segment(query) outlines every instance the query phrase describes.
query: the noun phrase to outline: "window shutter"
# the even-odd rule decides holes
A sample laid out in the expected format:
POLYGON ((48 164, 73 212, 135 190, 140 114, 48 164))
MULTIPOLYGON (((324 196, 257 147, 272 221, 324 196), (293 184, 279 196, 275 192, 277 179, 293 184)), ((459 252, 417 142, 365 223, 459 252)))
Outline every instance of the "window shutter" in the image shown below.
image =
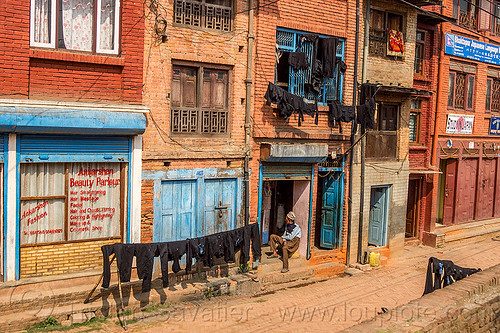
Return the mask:
POLYGON ((181 73, 181 81, 182 103, 181 107, 196 107, 197 103, 196 102, 196 91, 197 93, 196 84, 196 69, 190 68, 185 68, 181 73))
POLYGON ((490 26, 491 16, 492 9, 490 0, 478 0, 480 1, 479 20, 479 30, 482 31, 490 30, 490 26))

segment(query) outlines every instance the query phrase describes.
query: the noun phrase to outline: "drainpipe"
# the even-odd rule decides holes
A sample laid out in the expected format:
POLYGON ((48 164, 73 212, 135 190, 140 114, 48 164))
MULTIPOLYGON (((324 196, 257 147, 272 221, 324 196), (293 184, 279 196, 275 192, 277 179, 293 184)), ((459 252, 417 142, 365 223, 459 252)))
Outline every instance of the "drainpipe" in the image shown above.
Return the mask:
MULTIPOLYGON (((350 258, 351 240, 352 210, 352 191, 353 183, 352 179, 353 161, 354 158, 352 150, 351 152, 349 162, 349 176, 348 213, 348 227, 347 234, 346 257, 346 264, 349 264, 350 258)), ((357 97, 357 86, 358 64, 359 42, 360 8, 360 0, 356 0, 356 21, 355 44, 354 67, 353 90, 353 105, 356 105, 357 97)), ((353 121, 350 140, 351 147, 353 147, 355 143, 355 131, 357 127, 357 122, 353 121)))
POLYGON ((251 114, 251 98, 252 76, 253 44, 255 36, 253 31, 254 19, 254 0, 249 0, 248 36, 247 59, 247 74, 245 80, 246 88, 245 121, 245 148, 244 171, 244 186, 245 190, 244 194, 245 208, 245 225, 249 225, 250 188, 249 175, 250 146, 251 124, 250 116, 251 114))
MULTIPOLYGON (((442 22, 439 26, 439 36, 440 40, 439 45, 440 53, 438 61, 438 81, 436 97, 436 103, 434 125, 434 129, 432 145, 431 156, 431 160, 430 162, 432 167, 436 167, 437 163, 437 154, 438 132, 439 116, 441 112, 442 107, 440 101, 441 96, 441 92, 444 82, 443 75, 443 67, 442 62, 445 56, 444 52, 444 48, 443 41, 444 40, 442 22)), ((441 8, 441 15, 443 12, 443 8, 441 8)))
MULTIPOLYGON (((358 249, 357 262, 361 263, 362 259, 363 237, 364 206, 365 178, 365 152, 366 136, 361 139, 361 164, 360 197, 360 209, 359 214, 358 237, 358 249)), ((369 47, 369 30, 370 24, 369 20, 370 14, 370 0, 366 0, 365 7, 365 16, 364 39, 364 46, 362 76, 362 83, 366 83, 367 77, 367 63, 369 47)))

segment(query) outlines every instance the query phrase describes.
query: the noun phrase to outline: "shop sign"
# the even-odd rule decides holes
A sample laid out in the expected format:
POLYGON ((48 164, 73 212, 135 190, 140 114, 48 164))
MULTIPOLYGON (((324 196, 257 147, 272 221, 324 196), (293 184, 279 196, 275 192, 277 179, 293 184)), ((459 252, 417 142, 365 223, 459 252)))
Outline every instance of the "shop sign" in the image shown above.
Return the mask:
POLYGON ((500 117, 491 117, 489 134, 492 135, 500 135, 500 117))
POLYGON ((455 134, 472 134, 473 125, 474 119, 474 115, 465 115, 449 114, 448 116, 446 128, 446 133, 455 134))
POLYGON ((492 44, 485 43, 475 40, 447 33, 445 35, 445 53, 469 59, 492 64, 500 65, 500 47, 492 44))

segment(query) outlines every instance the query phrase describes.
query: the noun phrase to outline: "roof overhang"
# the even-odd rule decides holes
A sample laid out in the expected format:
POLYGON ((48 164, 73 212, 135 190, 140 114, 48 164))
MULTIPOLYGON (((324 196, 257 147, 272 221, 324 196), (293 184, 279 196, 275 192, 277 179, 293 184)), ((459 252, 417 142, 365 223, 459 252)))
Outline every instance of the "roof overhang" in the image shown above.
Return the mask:
POLYGON ((260 158, 262 162, 279 162, 283 163, 287 162, 306 163, 318 163, 324 161, 328 156, 328 144, 284 144, 262 143, 260 149, 261 153, 260 158))
POLYGON ((143 106, 118 105, 91 103, 71 103, 39 101, 0 100, 0 132, 15 133, 44 133, 73 134, 132 135, 143 134, 146 128, 146 119, 145 114, 149 110, 143 106))
POLYGON ((386 86, 382 85, 381 87, 380 85, 380 92, 386 92, 399 94, 406 95, 413 95, 428 96, 433 95, 431 91, 417 89, 415 88, 411 88, 396 86, 386 86))

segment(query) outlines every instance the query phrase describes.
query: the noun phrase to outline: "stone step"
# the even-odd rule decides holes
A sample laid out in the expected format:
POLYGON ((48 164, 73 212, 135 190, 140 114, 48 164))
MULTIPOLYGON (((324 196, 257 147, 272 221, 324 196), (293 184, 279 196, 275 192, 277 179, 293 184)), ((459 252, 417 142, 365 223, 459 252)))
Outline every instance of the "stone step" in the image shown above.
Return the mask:
POLYGON ((452 243, 463 242, 476 241, 482 238, 486 238, 493 237, 500 235, 500 225, 489 225, 488 227, 482 228, 474 228, 465 232, 457 234, 450 235, 446 234, 445 239, 445 244, 448 245, 452 243))
POLYGON ((492 228, 500 227, 500 219, 492 219, 486 220, 466 223, 449 226, 441 227, 435 229, 445 233, 446 239, 452 236, 469 233, 472 233, 476 231, 489 229, 492 228))

